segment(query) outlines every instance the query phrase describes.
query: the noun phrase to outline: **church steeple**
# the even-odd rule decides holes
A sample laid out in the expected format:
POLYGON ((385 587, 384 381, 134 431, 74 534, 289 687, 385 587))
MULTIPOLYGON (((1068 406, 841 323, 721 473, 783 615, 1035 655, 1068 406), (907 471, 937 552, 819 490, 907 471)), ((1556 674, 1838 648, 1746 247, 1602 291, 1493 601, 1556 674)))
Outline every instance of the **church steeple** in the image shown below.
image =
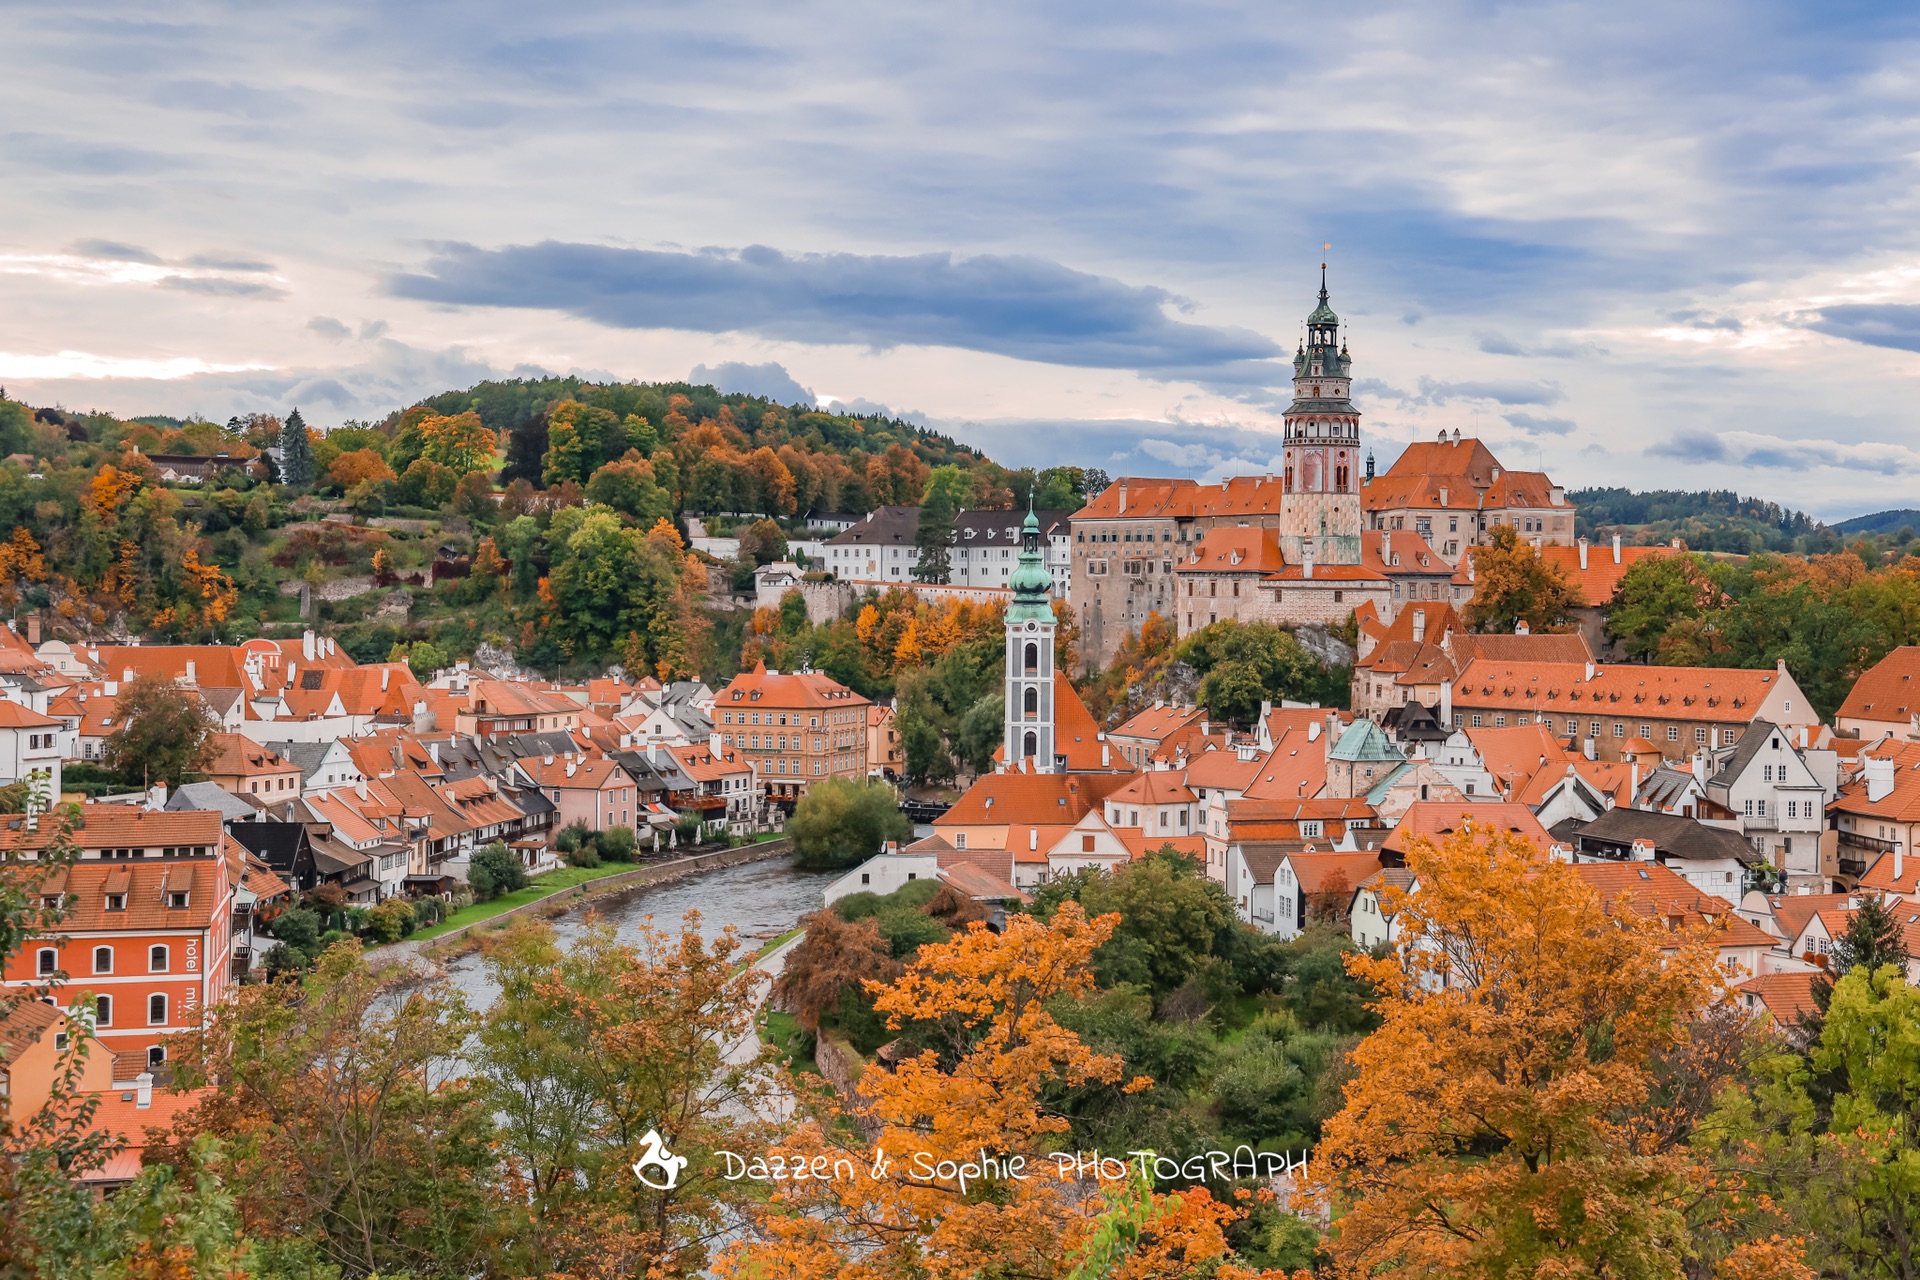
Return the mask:
POLYGON ((1294 359, 1293 400, 1284 414, 1283 511, 1281 549, 1290 564, 1311 555, 1320 563, 1359 563, 1360 516, 1357 497, 1360 477, 1359 412, 1351 400, 1351 359, 1344 343, 1340 318, 1331 306, 1326 263, 1323 259, 1317 303, 1305 320, 1305 334, 1294 359))
POLYGON ((1042 530, 1030 497, 1029 511, 1023 523, 1019 561, 1008 583, 1013 593, 1005 618, 1006 657, 1003 759, 1009 767, 1020 768, 1024 762, 1040 773, 1056 769, 1053 684, 1056 621, 1052 606, 1052 577, 1046 567, 1042 530))

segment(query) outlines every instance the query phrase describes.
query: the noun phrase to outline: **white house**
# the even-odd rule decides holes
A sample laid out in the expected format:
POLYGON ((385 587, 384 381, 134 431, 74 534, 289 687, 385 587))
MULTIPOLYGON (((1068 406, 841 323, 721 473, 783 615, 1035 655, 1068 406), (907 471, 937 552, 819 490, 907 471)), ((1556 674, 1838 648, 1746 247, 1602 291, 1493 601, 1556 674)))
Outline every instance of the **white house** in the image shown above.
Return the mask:
POLYGON ((45 803, 56 803, 60 792, 62 759, 69 754, 73 733, 63 721, 10 701, 0 700, 0 784, 27 782, 30 793, 38 792, 45 803))
POLYGON ((939 876, 939 858, 936 852, 913 853, 894 850, 876 855, 828 885, 823 892, 823 903, 829 906, 840 899, 855 893, 868 892, 886 896, 917 880, 937 880, 939 876))
POLYGON ((1821 853, 1826 807, 1837 791, 1837 756, 1831 749, 1795 746, 1804 731, 1783 729, 1765 720, 1755 720, 1729 752, 1723 753, 1705 785, 1707 797, 1738 815, 1741 829, 1759 855, 1777 870, 1785 873, 1789 887, 1803 883, 1818 890, 1827 887, 1821 853))
POLYGON ((1047 848, 1047 877, 1051 879, 1090 869, 1110 870, 1131 860, 1131 849, 1097 810, 1089 810, 1085 815, 1047 848))

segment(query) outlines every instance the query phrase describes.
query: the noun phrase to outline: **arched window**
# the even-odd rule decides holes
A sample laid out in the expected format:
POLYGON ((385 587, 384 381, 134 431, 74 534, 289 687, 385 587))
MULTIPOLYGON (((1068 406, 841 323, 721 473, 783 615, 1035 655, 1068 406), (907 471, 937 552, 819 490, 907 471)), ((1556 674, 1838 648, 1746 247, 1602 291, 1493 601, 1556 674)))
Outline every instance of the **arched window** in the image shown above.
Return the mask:
POLYGON ((100 1027, 106 1027, 112 1024, 112 997, 103 995, 96 998, 95 1026, 100 1027))
POLYGON ((113 970, 113 951, 111 947, 102 946, 94 948, 93 955, 93 973, 98 974, 111 974, 113 970))
POLYGON ((1037 735, 1029 731, 1024 736, 1023 757, 1033 757, 1037 752, 1037 735))
POLYGON ((1036 673, 1038 666, 1038 645, 1030 642, 1025 645, 1024 654, 1024 668, 1027 673, 1036 673))
POLYGON ((167 998, 165 994, 156 993, 149 996, 148 1003, 148 1020, 150 1025, 164 1025, 167 1021, 167 998))
POLYGON ((37 955, 37 975, 43 976, 55 973, 57 969, 57 951, 53 949, 40 949, 37 955))
POLYGON ((1023 693, 1023 713, 1029 716, 1038 715, 1038 698, 1037 689, 1028 686, 1023 693))

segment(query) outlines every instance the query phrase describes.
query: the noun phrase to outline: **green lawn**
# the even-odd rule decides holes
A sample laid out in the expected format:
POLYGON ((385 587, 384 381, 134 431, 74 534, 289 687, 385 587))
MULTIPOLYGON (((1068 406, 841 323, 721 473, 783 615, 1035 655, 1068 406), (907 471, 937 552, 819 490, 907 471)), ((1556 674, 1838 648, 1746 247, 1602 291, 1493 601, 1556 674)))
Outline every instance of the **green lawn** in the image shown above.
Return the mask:
POLYGON ((417 941, 429 941, 461 927, 493 918, 515 907, 541 899, 565 888, 634 870, 634 863, 608 863, 596 868, 564 867, 536 876, 526 888, 506 894, 485 903, 478 903, 462 908, 435 925, 417 931, 410 937, 417 941))

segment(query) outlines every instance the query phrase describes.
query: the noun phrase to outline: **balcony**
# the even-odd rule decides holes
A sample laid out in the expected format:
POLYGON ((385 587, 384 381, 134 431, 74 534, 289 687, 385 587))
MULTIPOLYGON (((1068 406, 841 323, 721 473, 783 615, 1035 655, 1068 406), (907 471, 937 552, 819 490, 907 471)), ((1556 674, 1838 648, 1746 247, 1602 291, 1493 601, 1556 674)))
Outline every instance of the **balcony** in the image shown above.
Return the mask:
POLYGON ((1837 850, 1839 871, 1841 875, 1856 877, 1863 875, 1881 855, 1892 852, 1895 842, 1843 830, 1838 833, 1837 850))

